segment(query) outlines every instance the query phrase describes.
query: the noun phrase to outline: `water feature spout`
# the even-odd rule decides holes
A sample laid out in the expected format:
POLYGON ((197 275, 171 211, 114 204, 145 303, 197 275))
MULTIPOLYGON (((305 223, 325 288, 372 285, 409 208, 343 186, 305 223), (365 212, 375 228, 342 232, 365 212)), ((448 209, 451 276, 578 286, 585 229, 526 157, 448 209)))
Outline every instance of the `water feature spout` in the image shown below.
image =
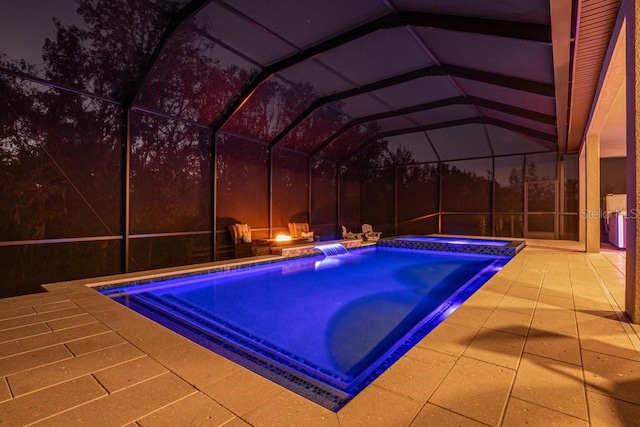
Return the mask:
POLYGON ((339 255, 348 254, 347 250, 340 242, 335 244, 318 245, 314 247, 319 250, 326 256, 332 256, 339 255))

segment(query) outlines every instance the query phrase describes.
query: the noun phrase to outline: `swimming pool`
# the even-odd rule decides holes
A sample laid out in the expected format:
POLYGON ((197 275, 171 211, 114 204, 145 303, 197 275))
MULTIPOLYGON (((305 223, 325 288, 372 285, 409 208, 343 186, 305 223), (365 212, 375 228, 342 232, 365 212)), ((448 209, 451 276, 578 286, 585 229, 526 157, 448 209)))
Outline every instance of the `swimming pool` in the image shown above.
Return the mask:
POLYGON ((451 253, 373 246, 334 256, 315 256, 204 274, 186 276, 100 289, 102 293, 218 353, 332 410, 337 410, 370 383, 445 318, 508 261, 510 257, 451 253))

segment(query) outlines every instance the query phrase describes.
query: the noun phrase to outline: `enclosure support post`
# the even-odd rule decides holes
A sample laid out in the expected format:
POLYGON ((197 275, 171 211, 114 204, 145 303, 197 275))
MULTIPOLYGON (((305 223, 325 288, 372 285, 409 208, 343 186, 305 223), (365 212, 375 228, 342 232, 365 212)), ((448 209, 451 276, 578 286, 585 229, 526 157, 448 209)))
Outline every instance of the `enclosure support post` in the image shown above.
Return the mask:
POLYGON ((443 187, 442 182, 442 175, 443 169, 442 162, 438 162, 438 172, 439 170, 438 177, 438 234, 442 234, 442 191, 443 187))
POLYGON ((128 107, 126 117, 126 135, 122 158, 123 162, 122 170, 123 176, 123 184, 122 188, 123 192, 123 235, 122 256, 121 267, 123 273, 129 273, 130 244, 130 178, 131 156, 131 108, 128 107))
POLYGON ((272 233, 273 225, 273 150, 270 146, 267 150, 267 167, 268 183, 267 187, 268 197, 268 237, 271 238, 273 237, 272 233))
POLYGON ((338 234, 336 235, 341 237, 341 231, 340 227, 341 225, 340 216, 340 212, 341 202, 340 204, 341 197, 340 193, 342 180, 341 173, 341 168, 339 164, 336 164, 336 227, 335 232, 338 234))
POLYGON ((394 201, 393 210, 394 222, 393 226, 394 231, 394 235, 398 235, 398 229, 397 231, 398 221, 398 166, 394 164, 394 201))
POLYGON ((600 204, 600 138, 599 134, 587 135, 585 143, 586 157, 586 184, 587 190, 586 205, 584 214, 586 223, 586 251, 592 253, 598 253, 600 250, 600 229, 601 225, 600 204))
POLYGON ((311 227, 312 223, 313 225, 312 220, 312 174, 313 160, 310 156, 308 162, 308 221, 311 227))
POLYGON ((491 193, 491 232, 487 234, 491 236, 496 236, 496 187, 495 160, 495 156, 492 156, 492 173, 491 180, 492 184, 491 193))
POLYGON ((211 209, 211 259, 216 262, 217 256, 217 249, 216 245, 217 241, 217 215, 216 211, 217 203, 217 142, 216 133, 212 131, 211 140, 211 166, 212 170, 211 177, 211 203, 210 201, 211 209))

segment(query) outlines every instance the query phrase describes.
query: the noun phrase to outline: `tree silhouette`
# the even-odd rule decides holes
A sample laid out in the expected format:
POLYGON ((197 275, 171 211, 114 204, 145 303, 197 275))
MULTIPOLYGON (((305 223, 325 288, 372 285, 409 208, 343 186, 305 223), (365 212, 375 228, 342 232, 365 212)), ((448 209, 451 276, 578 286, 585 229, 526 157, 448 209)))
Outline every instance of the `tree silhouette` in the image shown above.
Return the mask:
MULTIPOLYGON (((168 22, 162 15, 142 2, 132 2, 125 0, 74 0, 78 5, 77 13, 83 20, 83 26, 65 25, 54 19, 57 32, 55 40, 46 40, 43 47, 47 78, 52 81, 83 89, 125 102, 131 100, 136 83, 139 79, 168 22)), ((171 2, 160 0, 160 4, 171 2)))
POLYGON ((209 125, 217 118, 229 101, 233 99, 244 84, 256 72, 255 68, 241 66, 233 62, 223 63, 217 52, 222 52, 222 48, 212 41, 192 31, 187 27, 183 27, 171 37, 163 49, 142 89, 139 101, 141 105, 185 119, 205 125, 209 125))
MULTIPOLYGON (((125 111, 118 103, 128 103, 133 99, 134 89, 166 25, 165 17, 141 2, 78 0, 78 14, 85 22, 77 25, 66 25, 55 19, 56 36, 43 42, 43 74, 32 64, 0 58, 4 68, 29 75, 43 75, 58 86, 75 88, 112 98, 114 103, 5 75, 1 75, 0 159, 2 163, 0 213, 3 240, 35 240, 60 237, 111 236, 121 234, 122 193, 121 162, 125 137, 125 111)), ((7 263, 5 279, 26 285, 55 280, 117 272, 118 243, 98 242, 40 246, 35 245, 19 246, 3 261, 7 263), (38 269, 32 268, 32 263, 40 264, 38 269)), ((166 141, 177 151, 166 155, 148 150, 143 154, 148 161, 139 163, 150 170, 159 171, 162 161, 174 163, 172 169, 190 177, 201 174, 193 156, 176 155, 188 145, 198 147, 200 155, 202 138, 192 135, 185 137, 186 132, 178 126, 149 130, 146 135, 138 134, 136 154, 142 153, 143 142, 166 141)), ((179 191, 186 194, 188 185, 183 178, 179 191)), ((159 173, 148 177, 151 181, 163 175, 159 173)), ((139 167, 137 176, 144 175, 139 167)))
POLYGON ((492 210, 490 204, 492 179, 486 176, 480 175, 474 170, 467 171, 458 167, 458 164, 464 164, 464 162, 445 163, 442 166, 443 192, 443 210, 453 212, 488 212, 492 210))
POLYGON ((378 124, 374 122, 366 125, 360 125, 354 126, 334 140, 326 147, 322 151, 319 155, 335 160, 339 160, 344 158, 356 150, 368 141, 375 137, 379 129, 378 124))
POLYGON ((288 125, 307 107, 318 97, 309 83, 290 84, 276 77, 272 78, 261 84, 240 111, 235 114, 223 128, 223 131, 230 131, 239 133, 266 141, 270 141, 288 125))
POLYGON ((523 173, 522 169, 512 168, 508 180, 508 185, 506 186, 501 185, 497 180, 495 184, 496 192, 496 212, 515 212, 522 213, 524 209, 523 180, 523 173))

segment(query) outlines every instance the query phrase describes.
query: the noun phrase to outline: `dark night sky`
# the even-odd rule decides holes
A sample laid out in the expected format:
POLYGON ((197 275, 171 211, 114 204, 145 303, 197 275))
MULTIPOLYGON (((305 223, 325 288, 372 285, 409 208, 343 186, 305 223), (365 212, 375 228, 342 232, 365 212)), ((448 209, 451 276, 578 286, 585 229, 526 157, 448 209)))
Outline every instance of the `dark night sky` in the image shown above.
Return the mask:
POLYGON ((73 0, 0 0, 0 52, 5 54, 12 60, 24 59, 40 67, 42 63, 42 48, 46 37, 53 38, 55 34, 55 29, 52 16, 67 24, 73 23, 80 24, 83 19, 76 13, 77 5, 73 0))

